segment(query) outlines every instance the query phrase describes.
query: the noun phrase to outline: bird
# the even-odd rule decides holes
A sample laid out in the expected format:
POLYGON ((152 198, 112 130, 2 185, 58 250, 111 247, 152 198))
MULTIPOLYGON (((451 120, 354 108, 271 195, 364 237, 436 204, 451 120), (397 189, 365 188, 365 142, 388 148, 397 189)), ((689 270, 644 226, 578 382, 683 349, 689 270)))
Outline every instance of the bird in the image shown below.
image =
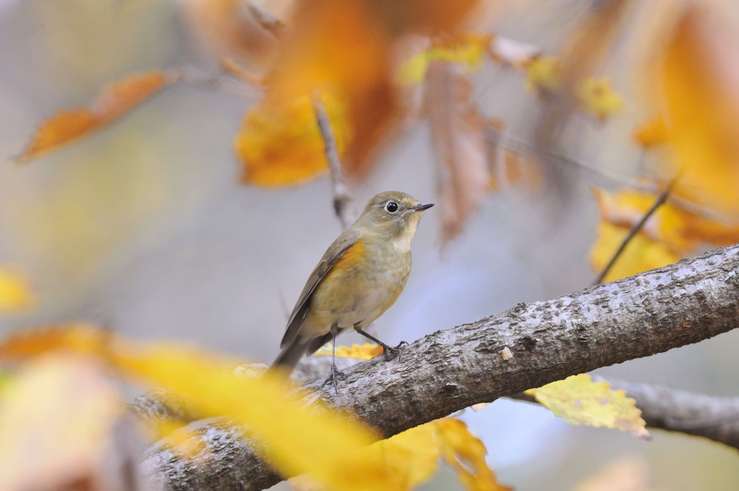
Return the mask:
POLYGON ((372 197, 357 220, 340 234, 328 248, 309 277, 289 317, 280 346, 282 350, 271 366, 289 374, 304 355, 309 355, 333 339, 333 352, 331 378, 336 383, 335 347, 337 334, 351 329, 382 347, 387 359, 394 357, 397 350, 364 330, 393 305, 405 287, 411 270, 411 245, 423 211, 433 207, 433 203, 423 204, 408 194, 397 191, 385 191, 372 197))

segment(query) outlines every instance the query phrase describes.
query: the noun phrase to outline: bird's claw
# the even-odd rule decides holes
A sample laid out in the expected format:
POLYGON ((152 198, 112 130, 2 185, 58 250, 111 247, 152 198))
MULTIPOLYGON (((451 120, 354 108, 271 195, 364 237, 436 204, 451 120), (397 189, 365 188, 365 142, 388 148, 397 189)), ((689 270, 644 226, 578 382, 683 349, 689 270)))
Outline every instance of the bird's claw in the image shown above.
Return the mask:
POLYGON ((401 349, 408 345, 404 340, 394 347, 387 346, 387 345, 383 346, 383 351, 386 362, 395 359, 399 354, 401 349))
POLYGON ((338 393, 338 381, 344 378, 344 373, 338 370, 336 370, 331 372, 321 385, 319 389, 322 389, 329 384, 333 385, 334 393, 338 393))

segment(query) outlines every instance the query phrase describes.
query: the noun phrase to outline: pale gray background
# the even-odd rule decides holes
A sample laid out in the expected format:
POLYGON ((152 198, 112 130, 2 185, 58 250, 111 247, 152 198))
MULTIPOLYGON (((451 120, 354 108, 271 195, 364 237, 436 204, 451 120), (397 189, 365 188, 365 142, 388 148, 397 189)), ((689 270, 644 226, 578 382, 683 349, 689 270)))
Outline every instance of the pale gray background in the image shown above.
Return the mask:
MULTIPOLYGON (((171 338, 265 362, 275 357, 286 314, 313 265, 340 229, 330 209, 328 181, 325 177, 295 188, 264 190, 240 185, 231 142, 252 99, 204 88, 177 87, 164 93, 105 130, 23 167, 4 161, 0 167, 0 264, 10 264, 29 275, 40 306, 29 314, 0 318, 3 331, 44 323, 81 320, 104 324, 134 338, 171 338)), ((440 254, 436 209, 423 219, 414 247, 414 271, 404 295, 375 327, 392 344, 502 310, 517 302, 549 298, 584 287, 593 279, 586 257, 594 238, 597 213, 589 188, 594 181, 574 167, 559 169, 570 186, 566 203, 543 192, 508 191, 491 195, 461 237, 440 254)), ((104 84, 132 72, 200 62, 182 26, 174 3, 164 0, 5 0, 0 8, 0 157, 18 153, 35 125, 62 107, 82 106, 104 84)), ((739 488, 739 454, 697 439, 655 432, 651 443, 615 432, 569 427, 539 407, 500 401, 479 412, 466 411, 463 417, 487 444, 491 464, 503 481, 521 490, 568 490, 615 459, 629 457, 645 463, 652 490, 734 490, 739 488)), ((737 395, 737 332, 698 345, 601 371, 631 380, 657 383, 719 395, 737 395)), ((625 110, 603 130, 579 117, 564 152, 593 166, 626 176, 636 168, 640 153, 630 142, 629 131, 643 114, 632 69, 626 70, 634 46, 616 50, 604 71, 626 98, 625 110)), ((378 190, 401 189, 425 201, 434 200, 433 161, 426 128, 418 124, 386 151, 368 181, 356 189, 357 207, 378 190)), ((491 29, 545 47, 556 46, 589 2, 583 1, 518 2, 519 8, 497 19, 491 29)), ((488 114, 504 118, 516 136, 526 138, 540 106, 518 74, 487 66, 476 78, 476 96, 488 114)), ((443 473, 427 489, 459 489, 454 478, 443 473)))

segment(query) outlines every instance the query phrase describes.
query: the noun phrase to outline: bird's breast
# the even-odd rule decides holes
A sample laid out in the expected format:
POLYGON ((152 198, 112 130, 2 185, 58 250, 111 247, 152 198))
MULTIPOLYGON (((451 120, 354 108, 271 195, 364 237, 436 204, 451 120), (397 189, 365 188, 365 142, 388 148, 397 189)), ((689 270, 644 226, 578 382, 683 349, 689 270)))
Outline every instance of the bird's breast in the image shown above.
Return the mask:
POLYGON ((410 251, 400 251, 390 242, 378 242, 362 241, 361 246, 356 245, 337 263, 321 284, 315 293, 311 307, 313 320, 323 324, 337 322, 340 327, 347 328, 358 324, 366 326, 377 318, 395 302, 405 286, 411 267, 411 258, 410 251))

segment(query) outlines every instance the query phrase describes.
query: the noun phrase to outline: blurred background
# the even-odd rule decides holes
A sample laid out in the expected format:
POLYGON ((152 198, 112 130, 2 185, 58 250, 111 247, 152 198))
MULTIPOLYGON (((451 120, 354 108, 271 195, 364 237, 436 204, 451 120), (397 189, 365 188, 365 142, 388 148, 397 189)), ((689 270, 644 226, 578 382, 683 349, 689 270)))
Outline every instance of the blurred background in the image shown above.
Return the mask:
MULTIPOLYGON (((39 325, 84 321, 106 326, 136 339, 169 338, 267 363, 276 355, 287 315, 314 264, 341 229, 332 209, 330 183, 326 174, 300 186, 267 189, 243 184, 232 142, 246 111, 260 100, 258 92, 232 84, 185 83, 173 86, 99 131, 23 165, 12 162, 41 121, 64 108, 85 107, 105 85, 133 73, 184 66, 208 75, 215 67, 182 4, 171 0, 0 0, 0 105, 3 109, 0 144, 0 262, 24 274, 37 298, 34 309, 0 316, 1 332, 39 325)), ((459 236, 441 248, 438 207, 425 215, 414 243, 414 271, 398 303, 376 323, 375 332, 392 344, 498 312, 518 302, 552 298, 589 286, 595 275, 587 261, 599 216, 590 186, 609 184, 603 174, 634 178, 642 169, 642 151, 631 141, 631 129, 646 116, 635 66, 648 58, 644 46, 657 13, 633 7, 626 24, 634 36, 616 46, 599 70, 626 101, 622 110, 605 124, 575 117, 559 142, 558 152, 598 170, 594 173, 563 161, 553 169, 564 188, 508 189, 490 194, 459 236)), ((478 411, 466 410, 462 417, 487 445, 490 463, 502 482, 521 490, 573 490, 598 473, 612 472, 611 486, 596 489, 671 490, 739 490, 739 456, 735 451, 700 439, 654 431, 648 443, 615 431, 570 427, 544 409, 517 402, 499 401, 478 411)), ((601 370, 603 375, 732 397, 738 394, 737 331, 696 345, 601 370)), ((436 200, 435 159, 426 123, 409 124, 378 156, 367 179, 352 188, 356 210, 375 192, 394 189, 408 192, 424 202, 436 200)), ((585 0, 514 1, 485 16, 485 29, 554 52, 593 3, 585 0)), ((504 120, 511 135, 529 142, 543 107, 518 73, 489 63, 474 75, 474 97, 485 114, 504 120)), ((455 476, 443 472, 423 489, 460 489, 455 476)), ((345 334, 341 343, 360 341, 345 334)))

